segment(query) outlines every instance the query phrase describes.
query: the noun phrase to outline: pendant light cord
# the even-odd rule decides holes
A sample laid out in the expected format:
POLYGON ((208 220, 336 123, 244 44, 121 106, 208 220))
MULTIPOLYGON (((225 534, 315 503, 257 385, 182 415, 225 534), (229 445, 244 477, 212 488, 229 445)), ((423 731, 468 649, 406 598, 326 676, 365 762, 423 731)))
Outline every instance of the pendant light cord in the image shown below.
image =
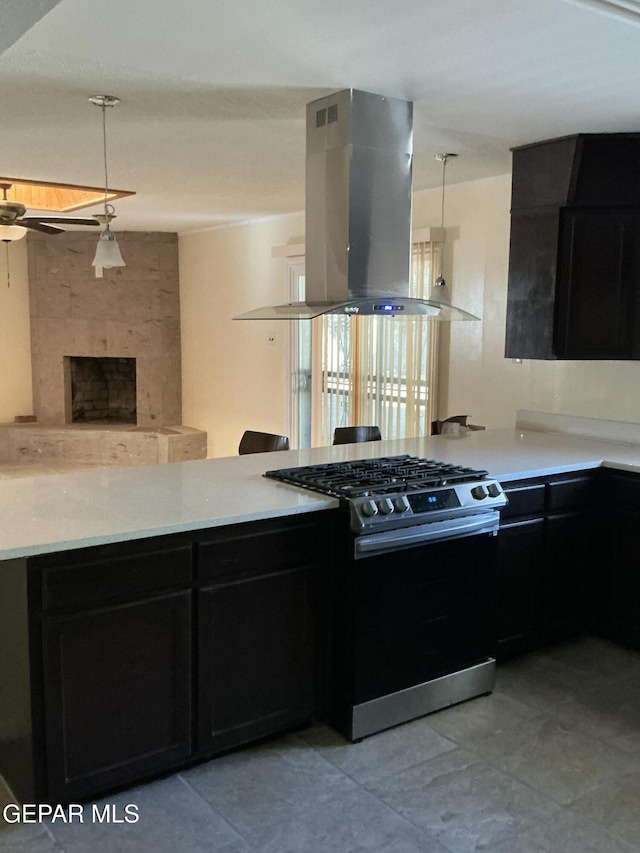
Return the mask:
POLYGON ((441 229, 444 230, 445 204, 445 179, 446 167, 448 155, 444 154, 446 155, 442 155, 442 188, 441 211, 441 229))
MULTIPOLYGON (((444 153, 440 154, 436 154, 434 158, 442 163, 442 185, 441 208, 441 229, 444 233, 445 209, 445 190, 446 168, 447 162, 450 157, 456 157, 459 155, 452 153, 444 153)), ((445 281, 443 275, 443 268, 444 260, 443 255, 444 253, 441 247, 439 261, 440 272, 436 280, 436 285, 445 286, 445 281)))
POLYGON ((102 111, 103 127, 103 151, 104 165, 105 187, 104 204, 105 212, 105 216, 107 215, 108 183, 108 172, 107 149, 106 122, 106 105, 104 102, 101 107, 102 111))
POLYGON ((120 99, 112 95, 97 95, 89 98, 89 101, 96 106, 100 106, 102 113, 103 160, 104 166, 104 212, 107 227, 108 227, 110 214, 108 202, 109 181, 108 174, 106 115, 107 109, 115 106, 120 103, 120 99))
MULTIPOLYGON (((441 205, 441 231, 444 232, 445 210, 445 183, 446 167, 448 156, 447 154, 440 154, 435 157, 442 162, 442 182, 441 205)), ((443 267, 444 258, 443 260, 443 249, 441 246, 439 254, 439 274, 436 279, 436 284, 444 286, 443 267)))

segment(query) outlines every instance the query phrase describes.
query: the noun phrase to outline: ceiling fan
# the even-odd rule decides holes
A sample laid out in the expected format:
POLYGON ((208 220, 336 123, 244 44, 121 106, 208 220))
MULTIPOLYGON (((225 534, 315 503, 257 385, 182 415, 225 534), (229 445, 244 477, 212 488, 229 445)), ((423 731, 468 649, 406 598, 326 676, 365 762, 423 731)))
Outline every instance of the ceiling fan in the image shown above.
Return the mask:
MULTIPOLYGON (((0 183, 0 188, 3 193, 3 197, 0 201, 0 226, 23 228, 39 231, 48 234, 55 234, 64 232, 64 228, 57 227, 59 225, 75 225, 98 226, 99 222, 93 218, 87 218, 52 216, 25 216, 26 208, 22 203, 7 199, 7 193, 13 184, 5 183, 0 183)), ((25 232, 20 235, 23 236, 25 232)))

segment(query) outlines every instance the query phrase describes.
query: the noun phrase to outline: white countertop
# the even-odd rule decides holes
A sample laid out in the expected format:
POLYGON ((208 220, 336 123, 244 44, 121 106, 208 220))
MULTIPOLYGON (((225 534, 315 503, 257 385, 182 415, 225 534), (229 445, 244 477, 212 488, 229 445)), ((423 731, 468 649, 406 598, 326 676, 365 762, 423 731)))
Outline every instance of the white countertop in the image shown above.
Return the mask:
POLYGON ((410 454, 487 470, 496 479, 504 481, 597 467, 602 465, 640 472, 640 446, 516 429, 469 432, 461 437, 444 436, 349 445, 148 466, 4 480, 0 480, 0 559, 7 559, 139 538, 322 510, 337 506, 337 500, 261 477, 265 470, 324 462, 389 455, 410 454))

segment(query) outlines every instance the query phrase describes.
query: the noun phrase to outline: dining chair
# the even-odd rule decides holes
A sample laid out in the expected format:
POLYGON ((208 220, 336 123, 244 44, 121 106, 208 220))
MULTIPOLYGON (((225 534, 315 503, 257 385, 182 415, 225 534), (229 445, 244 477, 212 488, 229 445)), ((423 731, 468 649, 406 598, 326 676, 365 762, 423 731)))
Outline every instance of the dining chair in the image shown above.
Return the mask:
POLYGON ((285 436, 255 431, 247 430, 244 433, 240 442, 238 451, 240 455, 289 449, 289 438, 285 436))
POLYGON ((381 433, 378 426, 350 426, 348 427, 339 427, 335 428, 333 440, 333 445, 382 440, 381 433))

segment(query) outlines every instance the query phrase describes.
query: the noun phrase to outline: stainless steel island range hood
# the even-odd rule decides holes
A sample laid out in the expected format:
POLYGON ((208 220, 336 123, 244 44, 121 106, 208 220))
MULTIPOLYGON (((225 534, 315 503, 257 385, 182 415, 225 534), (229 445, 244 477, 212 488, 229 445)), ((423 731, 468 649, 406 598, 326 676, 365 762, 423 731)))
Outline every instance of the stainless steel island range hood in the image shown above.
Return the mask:
POLYGON ((347 89, 308 104, 306 130, 306 300, 253 310, 233 319, 309 319, 324 314, 407 316, 424 315, 440 320, 480 319, 437 298, 423 300, 409 297, 413 136, 413 102, 347 89))

